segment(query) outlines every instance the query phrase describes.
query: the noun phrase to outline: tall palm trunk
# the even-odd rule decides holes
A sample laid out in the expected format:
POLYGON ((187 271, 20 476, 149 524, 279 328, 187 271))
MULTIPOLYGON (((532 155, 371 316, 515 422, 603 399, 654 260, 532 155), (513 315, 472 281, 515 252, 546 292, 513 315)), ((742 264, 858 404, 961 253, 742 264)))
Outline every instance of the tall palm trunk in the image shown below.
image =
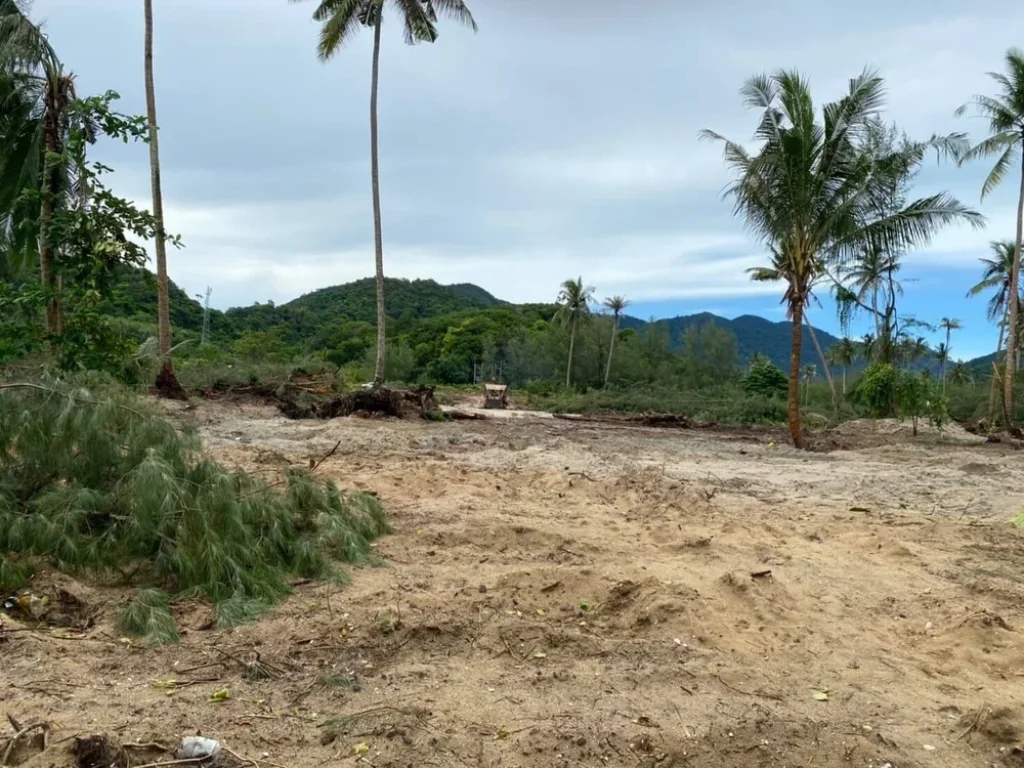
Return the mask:
POLYGON ((848 366, 844 363, 843 368, 842 390, 844 397, 847 393, 847 374, 848 366))
POLYGON ((998 365, 998 353, 1003 349, 1004 336, 1009 308, 1004 309, 1004 315, 999 327, 999 338, 997 344, 996 358, 993 361, 993 377, 990 389, 988 411, 990 421, 994 417, 995 411, 995 404, 997 396, 999 384, 998 365))
POLYGON ((570 339, 570 344, 567 365, 566 383, 565 385, 567 389, 571 386, 571 374, 573 359, 576 328, 577 320, 574 314, 572 321, 570 339))
POLYGON ((815 332, 806 314, 804 314, 804 320, 807 326, 809 333, 822 365, 830 390, 833 406, 837 405, 838 400, 833 378, 831 372, 827 359, 819 343, 815 332))
POLYGON ((945 354, 941 361, 942 394, 945 394, 946 388, 946 371, 949 352, 949 347, 951 335, 951 328, 947 326, 946 331, 946 335, 945 354))
POLYGON ((377 320, 377 351, 375 373, 373 383, 375 387, 381 386, 384 379, 386 359, 386 320, 384 288, 382 228, 379 175, 378 131, 378 108, 379 64, 381 39, 382 13, 378 13, 374 27, 374 35, 371 84, 370 117, 371 149, 371 172, 375 247, 377 320))
POLYGON ((173 366, 170 355, 171 349, 171 337, 166 247, 160 171, 159 146, 153 67, 153 17, 152 0, 144 0, 145 32, 144 58, 146 99, 153 213, 156 227, 155 244, 158 299, 158 344, 161 361, 161 375, 173 377, 173 366))
POLYGON ((798 299, 791 304, 792 332, 790 369, 788 387, 788 418, 791 437, 796 448, 803 448, 803 438, 801 430, 800 411, 800 368, 802 341, 803 307, 803 299, 798 299))
POLYGON ((610 342, 608 357, 604 379, 604 387, 606 388, 609 380, 615 341, 617 335, 618 317, 618 313, 616 313, 613 322, 613 331, 610 342))
POLYGON ((873 290, 872 307, 876 329, 876 338, 881 338, 882 334, 881 319, 878 310, 878 299, 879 287, 876 282, 873 290))
MULTIPOLYGON (((1024 241, 1024 153, 1022 153, 1021 168, 1021 182, 1018 202, 1016 236, 1013 262, 1010 275, 1009 304, 1009 318, 1006 360, 1004 379, 1004 407, 1008 420, 1012 423, 1014 416, 1013 402, 1014 384, 1014 376, 1017 359, 1016 351, 1018 342, 1019 278, 1021 259, 1022 241, 1024 241)), ((1024 141, 1022 141, 1022 150, 1024 150, 1024 141)))
POLYGON ((60 311, 52 247, 50 241, 50 230, 54 209, 53 172, 51 154, 57 151, 55 133, 47 117, 45 141, 45 153, 39 225, 39 249, 40 269, 42 286, 48 295, 45 312, 45 330, 50 336, 59 333, 60 325, 60 311))
MULTIPOLYGON (((46 84, 44 123, 44 154, 38 241, 41 283, 48 296, 45 311, 45 329, 48 335, 56 335, 62 333, 62 310, 58 294, 58 284, 51 241, 50 232, 54 211, 55 190, 54 183, 55 168, 53 156, 59 151, 61 116, 64 84, 60 76, 49 75, 46 84)), ((51 340, 51 350, 55 349, 55 343, 51 340)))

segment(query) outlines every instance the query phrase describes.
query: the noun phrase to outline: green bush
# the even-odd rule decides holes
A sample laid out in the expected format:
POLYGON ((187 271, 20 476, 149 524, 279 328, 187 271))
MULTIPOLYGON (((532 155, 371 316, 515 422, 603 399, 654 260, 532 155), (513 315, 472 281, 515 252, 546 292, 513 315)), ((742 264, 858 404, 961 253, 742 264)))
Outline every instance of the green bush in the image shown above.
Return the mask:
MULTIPOLYGON (((66 572, 103 577, 114 575, 176 594, 201 595, 226 608, 227 614, 248 618, 288 594, 290 577, 339 578, 338 563, 363 561, 371 552, 372 539, 390 530, 380 503, 369 494, 346 494, 333 484, 318 481, 305 470, 290 470, 280 484, 226 469, 201 454, 199 441, 194 433, 180 432, 137 397, 96 375, 71 383, 50 380, 30 385, 5 385, 0 392, 0 588, 8 590, 21 586, 33 567, 45 561, 66 572)), ((139 628, 160 626, 161 600, 143 592, 124 618, 126 626, 139 628)))
POLYGON ((854 393, 855 399, 863 405, 871 416, 875 418, 889 417, 895 415, 898 408, 899 398, 900 376, 896 368, 890 364, 873 364, 864 373, 859 380, 854 393))
POLYGON ((788 386, 788 380, 784 372, 768 360, 763 360, 753 364, 740 383, 744 391, 752 395, 768 396, 785 394, 788 386))

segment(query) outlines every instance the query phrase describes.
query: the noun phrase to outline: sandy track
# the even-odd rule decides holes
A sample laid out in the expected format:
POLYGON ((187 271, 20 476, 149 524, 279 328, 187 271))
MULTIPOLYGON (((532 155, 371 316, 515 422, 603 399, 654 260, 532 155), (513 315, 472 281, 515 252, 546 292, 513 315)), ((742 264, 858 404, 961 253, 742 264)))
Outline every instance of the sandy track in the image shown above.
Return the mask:
MULTIPOLYGON (((435 424, 343 419, 325 423, 288 422, 259 407, 209 404, 182 416, 198 423, 210 452, 228 464, 269 472, 322 455, 340 439, 341 449, 318 470, 349 487, 373 489, 387 505, 398 531, 378 545, 387 566, 355 570, 351 587, 300 586, 292 599, 257 624, 227 632, 200 630, 210 613, 204 606, 182 606, 183 643, 163 649, 125 647, 111 627, 122 592, 94 589, 96 600, 109 600, 103 625, 85 642, 19 634, 0 650, 2 680, 21 686, 4 690, 3 708, 24 720, 47 718, 62 736, 99 729, 117 732, 127 741, 171 740, 199 729, 264 764, 311 766, 339 762, 380 766, 882 766, 1018 766, 1024 699, 1024 542, 1006 521, 1024 507, 1024 467, 1019 454, 994 446, 943 446, 892 440, 880 447, 806 455, 756 438, 532 420, 435 424), (279 679, 245 681, 242 666, 220 655, 218 648, 246 660, 254 650, 283 673, 279 679), (198 680, 168 696, 152 679, 198 680), (210 704, 209 692, 228 686, 231 700, 210 704)), ((32 764, 68 762, 55 745, 32 764)))

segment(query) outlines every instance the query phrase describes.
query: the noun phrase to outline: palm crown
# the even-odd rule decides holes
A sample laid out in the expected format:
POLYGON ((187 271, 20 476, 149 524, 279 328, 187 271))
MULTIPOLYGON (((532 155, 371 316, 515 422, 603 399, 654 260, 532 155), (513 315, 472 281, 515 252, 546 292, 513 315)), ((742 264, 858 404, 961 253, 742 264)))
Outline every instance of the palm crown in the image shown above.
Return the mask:
POLYGON ((973 108, 977 115, 988 121, 990 135, 962 154, 961 162, 993 156, 998 158, 983 184, 982 199, 991 193, 1003 180, 1010 169, 1020 158, 1021 147, 1024 143, 1024 51, 1013 48, 1005 56, 1008 74, 992 72, 988 75, 996 82, 1000 90, 998 96, 975 95, 970 102, 957 109, 957 115, 963 115, 973 108))
POLYGON ((1014 243, 1010 241, 991 241, 990 246, 992 256, 980 258, 983 268, 982 279, 968 290, 967 297, 973 297, 990 290, 995 289, 989 300, 987 307, 987 317, 992 322, 1001 322, 1006 311, 1010 292, 1010 276, 1014 259, 1014 243))
POLYGON ((589 314, 595 288, 589 286, 585 286, 581 277, 564 281, 557 298, 557 302, 560 306, 559 315, 563 322, 576 321, 589 314))
MULTIPOLYGON (((322 23, 318 45, 318 56, 324 60, 329 59, 357 35, 361 26, 375 26, 387 4, 398 13, 402 23, 405 41, 409 44, 421 42, 435 42, 438 36, 437 25, 440 16, 444 16, 462 23, 475 31, 477 27, 470 11, 462 0, 320 0, 313 16, 314 20, 322 23)), ((304 0, 289 0, 294 3, 304 0)))

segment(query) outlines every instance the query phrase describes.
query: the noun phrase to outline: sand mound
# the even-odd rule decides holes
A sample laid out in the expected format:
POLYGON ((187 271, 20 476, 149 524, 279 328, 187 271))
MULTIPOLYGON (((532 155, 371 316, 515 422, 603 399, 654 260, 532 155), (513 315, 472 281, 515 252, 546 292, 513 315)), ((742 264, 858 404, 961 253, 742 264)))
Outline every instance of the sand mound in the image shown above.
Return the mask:
MULTIPOLYGON (((913 426, 911 420, 885 419, 858 419, 843 423, 834 428, 833 433, 848 437, 872 437, 913 438, 913 426)), ((975 445, 987 443, 986 438, 970 433, 957 423, 953 422, 947 423, 940 430, 924 420, 919 420, 916 440, 924 442, 939 442, 960 445, 975 445)))

